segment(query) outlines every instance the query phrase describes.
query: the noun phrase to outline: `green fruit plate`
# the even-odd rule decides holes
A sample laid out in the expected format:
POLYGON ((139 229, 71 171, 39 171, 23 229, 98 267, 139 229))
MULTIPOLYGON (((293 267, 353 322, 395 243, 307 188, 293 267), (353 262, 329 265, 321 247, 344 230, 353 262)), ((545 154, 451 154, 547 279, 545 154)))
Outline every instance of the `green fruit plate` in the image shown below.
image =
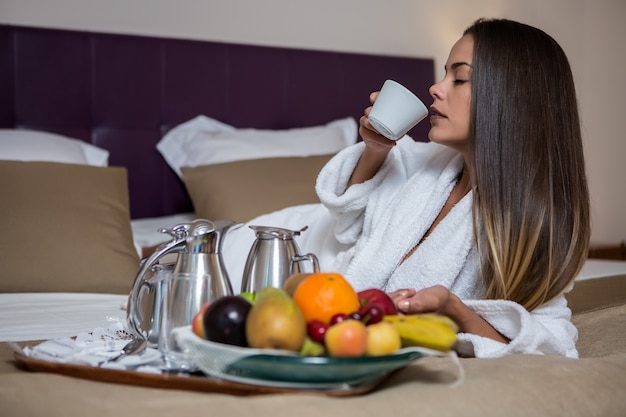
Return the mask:
POLYGON ((285 356, 266 354, 253 355, 236 361, 227 366, 226 372, 236 375, 254 378, 295 382, 345 382, 384 374, 403 367, 411 362, 424 356, 421 352, 413 350, 398 351, 391 355, 372 357, 344 358, 293 356, 285 356))
POLYGON ((205 374, 229 380, 267 386, 279 386, 291 388, 323 389, 336 388, 338 384, 356 386, 371 382, 407 365, 420 358, 427 356, 447 356, 449 354, 419 347, 409 347, 401 349, 393 354, 381 356, 350 358, 322 357, 303 356, 296 353, 279 350, 245 348, 207 341, 194 334, 189 327, 177 329, 177 342, 188 350, 195 363, 205 374))

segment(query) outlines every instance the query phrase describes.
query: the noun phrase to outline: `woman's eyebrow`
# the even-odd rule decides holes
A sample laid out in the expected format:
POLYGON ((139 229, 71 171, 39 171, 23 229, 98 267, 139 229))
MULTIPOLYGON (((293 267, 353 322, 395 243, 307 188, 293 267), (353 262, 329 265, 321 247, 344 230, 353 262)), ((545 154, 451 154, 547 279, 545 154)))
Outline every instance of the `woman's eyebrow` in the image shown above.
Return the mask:
POLYGON ((452 64, 451 65, 451 69, 453 70, 461 66, 465 65, 471 67, 469 68, 473 68, 471 64, 467 62, 457 62, 452 64))
MULTIPOLYGON (((454 70, 460 67, 461 66, 467 66, 473 69, 472 65, 470 63, 466 62, 456 62, 452 64, 451 63, 450 70, 454 70)), ((448 65, 444 66, 444 72, 447 73, 448 71, 448 67, 446 66, 448 65)))

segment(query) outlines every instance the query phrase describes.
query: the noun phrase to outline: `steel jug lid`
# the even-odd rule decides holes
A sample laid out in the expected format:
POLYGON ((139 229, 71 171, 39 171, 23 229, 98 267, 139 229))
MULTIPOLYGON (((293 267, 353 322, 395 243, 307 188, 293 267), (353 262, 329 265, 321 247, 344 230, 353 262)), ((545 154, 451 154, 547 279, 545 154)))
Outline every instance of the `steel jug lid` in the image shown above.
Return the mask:
POLYGON ((293 238, 294 236, 298 236, 302 232, 308 229, 308 226, 304 226, 301 230, 292 230, 278 227, 274 227, 254 225, 249 225, 249 228, 255 231, 257 238, 262 239, 272 239, 276 238, 284 240, 288 240, 293 238))

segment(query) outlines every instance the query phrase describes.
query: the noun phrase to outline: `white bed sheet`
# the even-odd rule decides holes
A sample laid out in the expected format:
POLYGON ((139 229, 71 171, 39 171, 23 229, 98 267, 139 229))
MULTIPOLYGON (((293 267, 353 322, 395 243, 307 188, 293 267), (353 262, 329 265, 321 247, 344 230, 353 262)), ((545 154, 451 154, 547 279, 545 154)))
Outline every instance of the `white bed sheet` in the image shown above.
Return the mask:
POLYGON ((125 322, 126 318, 125 306, 128 297, 126 295, 82 293, 2 293, 0 297, 0 342, 13 342, 51 339, 75 336, 80 333, 89 332, 97 328, 107 328, 118 322, 125 322))
MULTIPOLYGON (((80 333, 89 332, 97 328, 107 328, 126 319, 125 307, 127 299, 127 295, 79 293, 6 293, 0 295, 0 342, 12 342, 53 339, 63 337, 72 337, 80 333)), ((586 262, 577 280, 582 280, 622 275, 626 275, 626 261, 614 261, 591 259, 586 262)))
POLYGON ((626 261, 595 259, 588 259, 585 263, 581 271, 576 279, 578 281, 590 279, 622 275, 626 275, 626 261))

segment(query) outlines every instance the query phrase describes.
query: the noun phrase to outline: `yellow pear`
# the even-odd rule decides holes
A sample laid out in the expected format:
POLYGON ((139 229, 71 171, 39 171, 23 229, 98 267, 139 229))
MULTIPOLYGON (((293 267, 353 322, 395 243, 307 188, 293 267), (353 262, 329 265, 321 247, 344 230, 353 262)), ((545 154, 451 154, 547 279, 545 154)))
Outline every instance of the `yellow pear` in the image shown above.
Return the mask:
POLYGON ((257 294, 255 302, 248 315, 246 322, 246 335, 249 347, 257 348, 282 349, 299 352, 307 336, 305 320, 299 308, 288 294, 282 289, 271 287, 267 287, 257 294))

